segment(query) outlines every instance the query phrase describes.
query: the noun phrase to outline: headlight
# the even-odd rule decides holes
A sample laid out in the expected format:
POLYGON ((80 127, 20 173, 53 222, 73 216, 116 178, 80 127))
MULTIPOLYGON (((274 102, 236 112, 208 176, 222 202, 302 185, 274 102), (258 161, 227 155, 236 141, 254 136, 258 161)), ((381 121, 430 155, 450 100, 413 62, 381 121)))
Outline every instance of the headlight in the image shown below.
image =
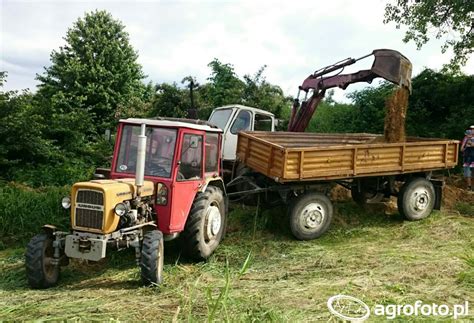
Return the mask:
POLYGON ((167 204, 168 196, 168 190, 166 185, 162 183, 158 183, 157 185, 157 189, 156 202, 158 205, 165 205, 167 204))
POLYGON ((129 211, 129 208, 127 204, 123 203, 119 203, 115 206, 114 210, 115 214, 119 215, 117 216, 122 216, 126 215, 129 211))
POLYGON ((63 197, 61 203, 63 208, 65 209, 69 209, 71 205, 71 201, 70 197, 66 196, 67 197, 63 197))

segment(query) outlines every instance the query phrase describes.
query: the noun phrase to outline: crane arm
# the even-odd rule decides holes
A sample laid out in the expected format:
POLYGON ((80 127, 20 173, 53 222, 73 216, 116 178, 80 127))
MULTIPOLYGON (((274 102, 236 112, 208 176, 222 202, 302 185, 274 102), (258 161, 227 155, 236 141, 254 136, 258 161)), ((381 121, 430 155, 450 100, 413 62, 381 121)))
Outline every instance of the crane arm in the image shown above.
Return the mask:
POLYGON ((407 88, 411 91, 411 63, 407 58, 397 51, 385 49, 378 49, 369 54, 357 59, 349 58, 319 70, 307 77, 299 88, 298 95, 293 104, 291 117, 288 126, 288 131, 297 132, 304 132, 316 109, 323 98, 327 89, 338 87, 345 90, 350 84, 361 82, 366 82, 371 83, 375 78, 380 77, 385 79, 391 82, 407 88), (330 76, 322 76, 338 70, 342 71, 345 67, 372 55, 375 57, 371 69, 348 74, 338 74, 330 76), (299 96, 301 91, 305 92, 305 98, 300 105, 299 96), (307 95, 309 91, 313 91, 308 100, 307 95))

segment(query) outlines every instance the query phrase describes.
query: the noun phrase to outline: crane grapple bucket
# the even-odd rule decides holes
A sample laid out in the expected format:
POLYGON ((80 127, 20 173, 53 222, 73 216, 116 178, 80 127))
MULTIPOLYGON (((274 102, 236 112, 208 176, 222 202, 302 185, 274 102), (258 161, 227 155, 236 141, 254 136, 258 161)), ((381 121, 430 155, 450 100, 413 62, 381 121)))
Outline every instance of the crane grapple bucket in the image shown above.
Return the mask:
POLYGON ((373 73, 398 85, 408 88, 411 93, 411 84, 412 64, 407 58, 397 51, 394 50, 384 49, 373 50, 373 54, 375 58, 371 70, 373 73))

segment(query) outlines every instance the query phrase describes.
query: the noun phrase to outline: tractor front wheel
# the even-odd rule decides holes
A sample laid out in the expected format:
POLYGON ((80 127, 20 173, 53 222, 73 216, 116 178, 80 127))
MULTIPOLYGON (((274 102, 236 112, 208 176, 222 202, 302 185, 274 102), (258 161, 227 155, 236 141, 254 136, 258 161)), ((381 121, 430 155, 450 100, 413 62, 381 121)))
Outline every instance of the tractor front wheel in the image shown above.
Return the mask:
POLYGON ((32 288, 41 289, 48 288, 56 285, 59 278, 60 269, 59 265, 54 265, 53 262, 54 249, 53 244, 53 236, 45 233, 41 233, 33 237, 27 245, 25 261, 27 278, 29 284, 32 288))
POLYGON ((145 285, 158 285, 162 283, 163 279, 164 248, 164 244, 163 235, 160 231, 156 230, 152 230, 145 233, 143 238, 140 263, 141 273, 142 280, 145 285))
POLYGON ((219 244, 223 237, 225 230, 226 220, 224 196, 221 190, 214 186, 208 186, 205 192, 199 193, 196 196, 186 223, 182 237, 183 252, 189 257, 196 260, 204 260, 210 257, 219 244))

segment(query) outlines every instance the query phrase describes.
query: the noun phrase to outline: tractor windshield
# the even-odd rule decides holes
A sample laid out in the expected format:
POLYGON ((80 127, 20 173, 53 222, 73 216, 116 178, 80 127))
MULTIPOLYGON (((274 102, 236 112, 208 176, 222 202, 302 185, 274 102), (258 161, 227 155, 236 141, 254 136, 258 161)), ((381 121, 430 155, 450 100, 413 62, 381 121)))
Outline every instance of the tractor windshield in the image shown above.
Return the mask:
MULTIPOLYGON (((145 166, 145 175, 169 178, 171 177, 172 161, 173 161, 176 141, 177 131, 176 129, 153 127, 147 127, 146 135, 147 139, 145 166)), ((120 145, 117 158, 115 171, 121 173, 134 174, 136 170, 137 155, 138 137, 140 133, 140 125, 124 125, 122 131, 120 141, 120 145)))

